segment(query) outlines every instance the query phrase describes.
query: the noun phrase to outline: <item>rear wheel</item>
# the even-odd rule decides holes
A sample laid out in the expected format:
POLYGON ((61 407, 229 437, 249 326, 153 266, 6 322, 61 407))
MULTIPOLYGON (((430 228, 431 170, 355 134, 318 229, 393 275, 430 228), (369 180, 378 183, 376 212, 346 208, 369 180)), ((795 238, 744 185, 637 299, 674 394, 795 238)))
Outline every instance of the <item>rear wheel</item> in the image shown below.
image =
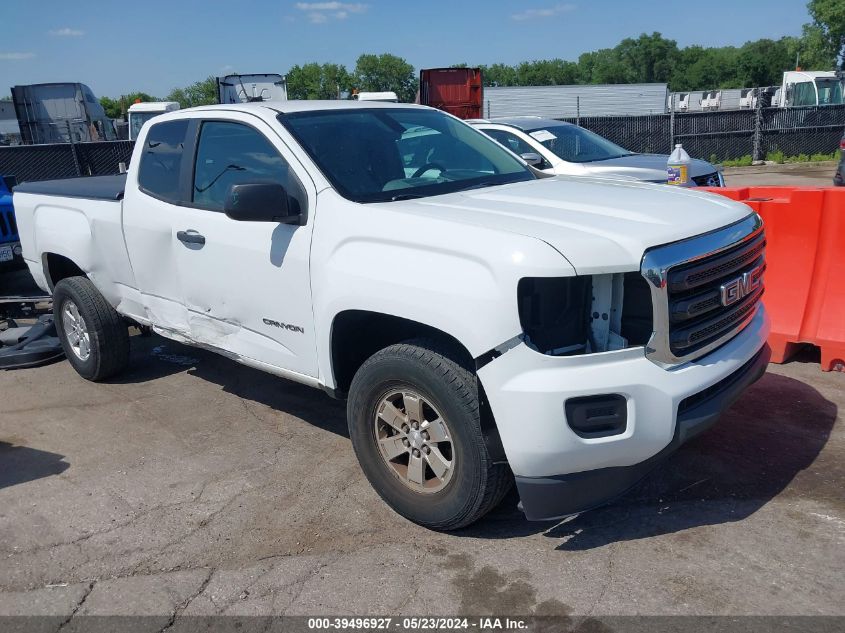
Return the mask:
POLYGON ((77 276, 64 279, 56 284, 53 294, 54 319, 65 354, 69 362, 82 377, 94 381, 104 380, 124 370, 129 362, 129 338, 126 323, 100 293, 89 279, 77 276))
POLYGON ((410 520, 432 529, 451 530, 469 525, 491 510, 502 498, 510 486, 511 476, 506 464, 494 464, 487 450, 481 426, 476 376, 460 363, 454 350, 428 340, 415 340, 382 349, 364 363, 353 378, 348 403, 348 416, 353 446, 363 470, 376 491, 396 511, 410 520))

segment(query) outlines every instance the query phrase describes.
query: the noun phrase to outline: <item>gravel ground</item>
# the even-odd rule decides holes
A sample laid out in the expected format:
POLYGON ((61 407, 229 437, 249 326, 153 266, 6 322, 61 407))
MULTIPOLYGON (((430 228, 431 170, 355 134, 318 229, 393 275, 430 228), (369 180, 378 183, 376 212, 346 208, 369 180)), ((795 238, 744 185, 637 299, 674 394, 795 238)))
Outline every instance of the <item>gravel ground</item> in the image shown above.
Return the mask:
POLYGON ((524 522, 512 494, 490 517, 454 535, 428 532, 396 516, 372 491, 357 466, 346 432, 344 406, 319 392, 243 367, 219 356, 153 337, 134 337, 132 371, 109 385, 82 381, 66 363, 0 374, 4 403, 0 439, 0 614, 173 614, 345 613, 672 614, 845 614, 842 570, 845 566, 845 436, 841 411, 845 401, 845 375, 821 372, 813 361, 774 366, 708 433, 687 445, 618 503, 557 525, 524 522))

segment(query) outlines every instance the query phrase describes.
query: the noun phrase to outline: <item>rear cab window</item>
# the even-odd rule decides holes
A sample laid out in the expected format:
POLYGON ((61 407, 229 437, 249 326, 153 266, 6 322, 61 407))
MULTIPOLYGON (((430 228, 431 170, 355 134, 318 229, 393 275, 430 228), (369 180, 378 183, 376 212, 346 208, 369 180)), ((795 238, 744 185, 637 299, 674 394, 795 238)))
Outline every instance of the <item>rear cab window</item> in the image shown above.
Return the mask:
POLYGON ((139 188, 149 195, 170 203, 179 204, 180 200, 181 161, 183 157, 185 141, 189 123, 188 119, 158 123, 152 126, 146 137, 139 166, 138 181, 139 188))

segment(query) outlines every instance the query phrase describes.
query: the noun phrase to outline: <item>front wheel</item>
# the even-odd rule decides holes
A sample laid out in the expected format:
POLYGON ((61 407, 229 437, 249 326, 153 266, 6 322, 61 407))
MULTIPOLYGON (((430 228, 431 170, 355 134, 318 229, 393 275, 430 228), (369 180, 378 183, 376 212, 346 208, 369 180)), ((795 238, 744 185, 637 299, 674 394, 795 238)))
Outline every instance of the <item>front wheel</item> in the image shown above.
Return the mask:
POLYGON ((68 361, 81 376, 89 380, 96 381, 107 379, 125 369, 129 360, 129 339, 127 325, 89 279, 82 277, 69 277, 58 282, 54 288, 53 297, 54 319, 62 346, 68 361))
POLYGON ((502 498, 510 486, 511 476, 506 464, 494 464, 487 450, 481 426, 476 376, 460 364, 454 351, 432 341, 414 340, 385 348, 368 359, 357 372, 351 384, 347 411, 353 447, 366 476, 379 495, 397 512, 412 521, 431 529, 452 530, 469 525, 491 510, 502 498))

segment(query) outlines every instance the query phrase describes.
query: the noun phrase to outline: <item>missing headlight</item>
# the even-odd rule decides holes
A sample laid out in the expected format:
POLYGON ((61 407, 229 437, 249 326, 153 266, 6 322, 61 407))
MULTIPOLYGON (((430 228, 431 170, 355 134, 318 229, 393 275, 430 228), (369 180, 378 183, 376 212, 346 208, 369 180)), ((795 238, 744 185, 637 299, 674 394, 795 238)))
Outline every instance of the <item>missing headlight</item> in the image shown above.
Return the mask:
POLYGON ((519 314, 526 344, 541 353, 556 356, 565 356, 614 350, 646 344, 652 329, 652 314, 650 290, 639 272, 559 278, 523 278, 518 285, 519 314))
POLYGON ((544 354, 559 355, 571 355, 585 353, 588 338, 587 313, 590 303, 590 277, 568 277, 566 278, 522 278, 518 286, 518 294, 520 322, 528 344, 544 354))

